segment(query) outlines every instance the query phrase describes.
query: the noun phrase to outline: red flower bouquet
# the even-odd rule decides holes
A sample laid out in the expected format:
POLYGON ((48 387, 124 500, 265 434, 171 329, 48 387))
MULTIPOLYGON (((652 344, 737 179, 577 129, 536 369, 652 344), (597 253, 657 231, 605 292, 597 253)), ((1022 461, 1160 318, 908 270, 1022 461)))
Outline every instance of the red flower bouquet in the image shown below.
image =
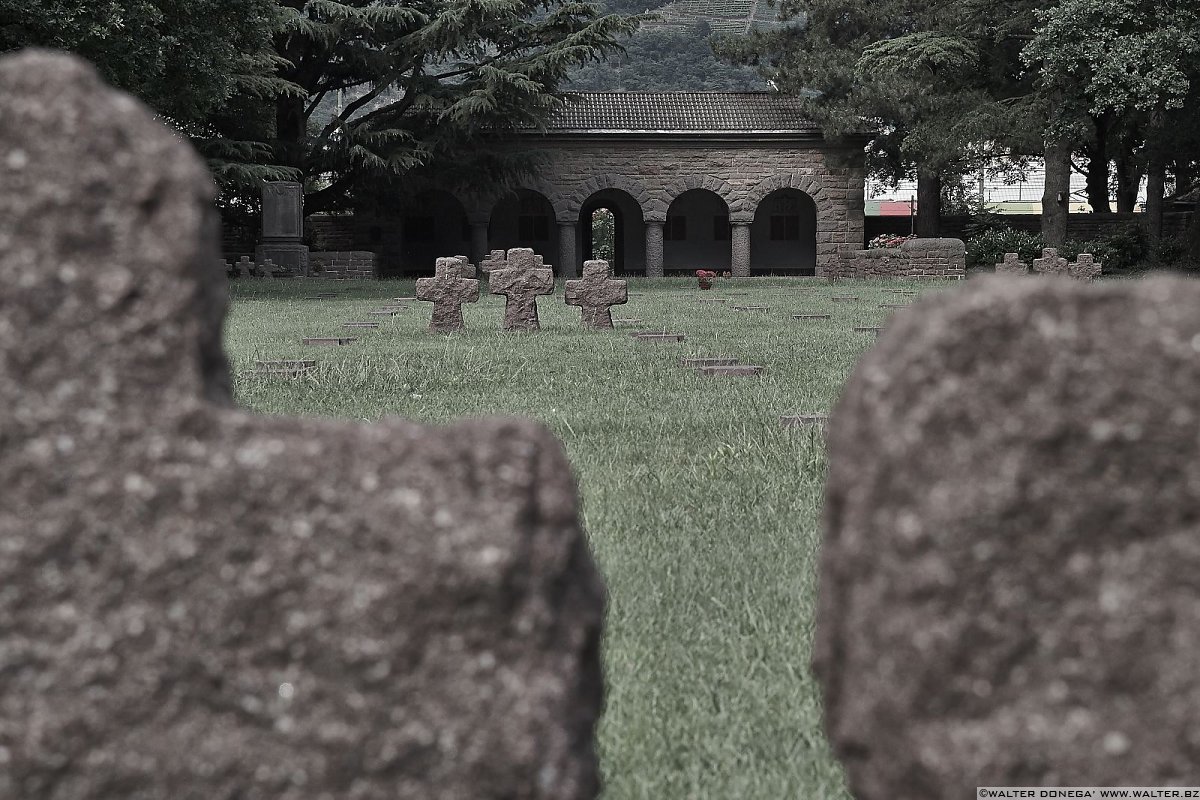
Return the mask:
POLYGON ((711 289, 712 285, 712 279, 717 276, 717 272, 706 270, 696 270, 695 274, 698 280, 699 288, 703 290, 711 289))

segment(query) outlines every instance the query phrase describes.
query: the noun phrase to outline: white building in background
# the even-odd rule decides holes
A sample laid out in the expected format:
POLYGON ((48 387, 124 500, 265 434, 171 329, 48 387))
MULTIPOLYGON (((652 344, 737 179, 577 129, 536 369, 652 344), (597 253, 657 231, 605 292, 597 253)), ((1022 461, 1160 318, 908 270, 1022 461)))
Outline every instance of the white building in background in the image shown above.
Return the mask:
MULTIPOLYGON (((974 194, 981 195, 990 210, 997 213, 1036 214, 1041 213, 1041 201, 1045 185, 1044 161, 1033 158, 1022 172, 1020 180, 1010 181, 998 175, 981 172, 975 179, 974 194)), ((903 216, 916 209, 917 181, 903 181, 893 187, 868 179, 866 215, 871 216, 903 216)), ((1091 208, 1087 200, 1085 176, 1072 170, 1070 213, 1091 213, 1091 208)), ((1146 184, 1143 178, 1138 197, 1140 212, 1146 196, 1146 184)), ((1115 197, 1111 202, 1115 208, 1115 197)))

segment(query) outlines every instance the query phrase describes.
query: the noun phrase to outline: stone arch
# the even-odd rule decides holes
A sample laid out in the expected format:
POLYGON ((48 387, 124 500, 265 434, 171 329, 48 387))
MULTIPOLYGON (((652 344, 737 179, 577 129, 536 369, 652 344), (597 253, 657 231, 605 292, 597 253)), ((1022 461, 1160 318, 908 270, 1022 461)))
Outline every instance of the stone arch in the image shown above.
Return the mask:
POLYGON ((624 191, 638 203, 644 216, 649 218, 652 213, 660 212, 665 220, 666 208, 639 180, 618 174, 606 173, 592 176, 570 193, 561 197, 561 204, 565 211, 574 218, 578 218, 584 204, 597 192, 612 189, 624 191))
POLYGON ((759 205, 767 196, 780 189, 795 189, 808 195, 816 204, 818 221, 833 211, 834 203, 822 186, 814 180, 812 176, 801 173, 782 173, 768 177, 752 187, 744 194, 743 203, 736 213, 731 210, 731 222, 751 224, 759 205))
POLYGON ((562 224, 571 222, 572 218, 565 208, 562 193, 543 181, 526 181, 520 183, 473 197, 471 205, 467 206, 468 214, 481 219, 489 218, 496 205, 503 200, 522 190, 534 192, 546 198, 550 205, 557 223, 562 224))
POLYGON ((725 203, 729 211, 731 220, 740 212, 743 206, 741 193, 725 180, 707 175, 687 175, 663 186, 663 194, 659 199, 663 202, 661 219, 647 213, 647 221, 665 221, 667 210, 675 199, 686 192, 696 189, 703 189, 718 195, 725 203))

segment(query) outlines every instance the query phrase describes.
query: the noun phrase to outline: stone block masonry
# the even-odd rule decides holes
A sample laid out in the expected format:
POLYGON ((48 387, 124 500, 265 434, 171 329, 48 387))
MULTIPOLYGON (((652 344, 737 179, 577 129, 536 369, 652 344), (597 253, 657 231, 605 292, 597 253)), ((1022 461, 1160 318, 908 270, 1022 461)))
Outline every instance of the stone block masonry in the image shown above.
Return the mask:
POLYGON ((900 248, 884 248, 841 252, 830 273, 830 277, 848 278, 890 277, 903 278, 913 277, 959 279, 965 278, 966 262, 964 241, 956 239, 918 239, 905 242, 900 248))
POLYGON ((309 265, 310 275, 314 277, 365 279, 372 279, 376 277, 376 255, 369 251, 322 251, 309 253, 309 265))

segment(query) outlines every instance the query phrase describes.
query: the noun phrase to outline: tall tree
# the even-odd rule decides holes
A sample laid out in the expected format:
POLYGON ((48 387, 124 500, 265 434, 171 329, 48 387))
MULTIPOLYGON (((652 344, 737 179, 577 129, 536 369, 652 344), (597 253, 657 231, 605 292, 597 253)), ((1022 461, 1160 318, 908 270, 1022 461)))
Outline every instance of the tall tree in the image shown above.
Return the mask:
MULTIPOLYGON (((514 166, 484 144, 519 127, 540 125, 558 101, 553 93, 572 68, 620 49, 616 38, 634 29, 636 20, 614 15, 600 16, 590 4, 565 0, 280 0, 281 20, 274 37, 279 80, 301 88, 301 93, 278 93, 270 119, 257 119, 258 138, 270 146, 274 162, 293 170, 307 183, 306 209, 318 211, 344 206, 372 188, 396 187, 435 171, 441 179, 469 183, 498 177, 514 166)), ((244 119, 226 119, 215 125, 217 134, 245 140, 244 119)))
POLYGON ((1145 134, 1148 234, 1153 241, 1161 236, 1166 171, 1172 155, 1172 130, 1186 117, 1195 118, 1195 111, 1187 102, 1200 78, 1200 10, 1192 0, 1167 0, 1150 4, 1139 0, 1063 0, 1039 15, 1041 23, 1023 55, 1028 63, 1039 70, 1047 86, 1077 95, 1090 113, 1136 115, 1145 134))

